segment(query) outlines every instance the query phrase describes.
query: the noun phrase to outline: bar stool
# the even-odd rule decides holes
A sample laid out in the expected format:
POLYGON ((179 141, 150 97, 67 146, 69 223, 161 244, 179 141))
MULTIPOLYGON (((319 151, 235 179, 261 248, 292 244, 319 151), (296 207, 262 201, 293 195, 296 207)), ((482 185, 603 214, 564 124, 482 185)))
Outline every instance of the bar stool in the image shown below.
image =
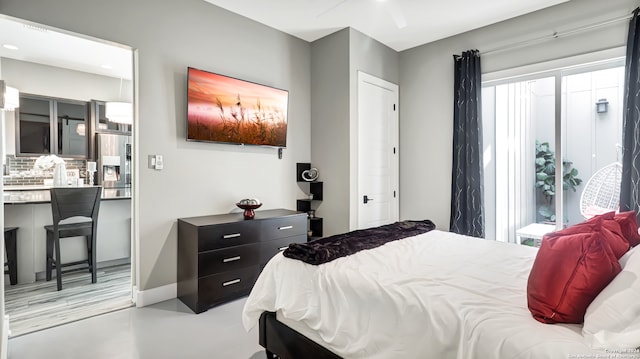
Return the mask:
POLYGON ((96 248, 97 224, 102 188, 103 187, 55 187, 50 189, 53 221, 53 225, 48 225, 44 227, 46 231, 46 280, 50 281, 53 268, 56 270, 57 290, 62 290, 61 273, 61 268, 86 263, 92 276, 92 283, 96 283, 97 279, 96 268, 96 248), (68 263, 61 263, 60 238, 86 236, 87 252, 87 259, 68 263), (91 220, 77 223, 61 223, 59 222, 72 217, 85 217, 91 220), (53 255, 55 246, 55 260, 53 255))
POLYGON ((17 284, 17 233, 18 227, 4 227, 4 234, 5 250, 7 258, 7 262, 4 264, 5 268, 4 274, 9 274, 10 282, 11 286, 17 284))

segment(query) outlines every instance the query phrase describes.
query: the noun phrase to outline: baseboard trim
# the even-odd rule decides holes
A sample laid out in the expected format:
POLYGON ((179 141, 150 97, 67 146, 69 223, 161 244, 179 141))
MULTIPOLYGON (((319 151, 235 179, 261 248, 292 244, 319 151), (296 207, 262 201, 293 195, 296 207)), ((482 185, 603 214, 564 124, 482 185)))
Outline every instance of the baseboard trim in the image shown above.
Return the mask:
POLYGON ((7 359, 8 353, 7 346, 8 348, 8 338, 10 334, 9 319, 9 315, 5 315, 4 318, 2 325, 2 334, 0 350, 0 359, 7 359))
POLYGON ((177 283, 172 283, 172 284, 140 291, 135 288, 135 299, 136 307, 142 307, 150 305, 175 298, 177 297, 177 283))

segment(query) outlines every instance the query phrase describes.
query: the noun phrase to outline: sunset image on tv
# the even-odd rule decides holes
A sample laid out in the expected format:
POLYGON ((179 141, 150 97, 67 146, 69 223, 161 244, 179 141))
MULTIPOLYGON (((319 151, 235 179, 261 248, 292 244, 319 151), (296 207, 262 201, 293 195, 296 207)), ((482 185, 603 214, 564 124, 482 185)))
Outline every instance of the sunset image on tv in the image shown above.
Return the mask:
POLYGON ((288 92, 286 91, 200 70, 188 68, 188 99, 187 103, 188 131, 187 138, 191 140, 224 142, 285 147, 286 143, 288 92))

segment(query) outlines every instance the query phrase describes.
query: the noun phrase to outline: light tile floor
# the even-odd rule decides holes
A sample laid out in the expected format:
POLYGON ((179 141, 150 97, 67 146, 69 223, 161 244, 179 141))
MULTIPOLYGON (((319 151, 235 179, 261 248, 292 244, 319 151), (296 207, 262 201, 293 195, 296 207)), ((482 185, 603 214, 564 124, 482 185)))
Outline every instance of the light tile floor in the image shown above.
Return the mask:
POLYGON ((28 333, 123 308, 131 306, 131 291, 130 268, 129 264, 98 269, 98 282, 92 285, 90 273, 83 271, 63 275, 63 287, 62 291, 57 291, 55 278, 51 281, 42 280, 27 284, 9 285, 5 279, 5 310, 10 318, 10 324, 11 338, 28 333))
POLYGON ((43 358, 72 359, 76 358, 109 359, 141 358, 168 359, 181 358, 260 359, 266 357, 263 350, 258 343, 258 332, 257 327, 246 333, 241 322, 241 314, 246 298, 242 298, 210 309, 206 312, 196 315, 178 299, 174 299, 142 308, 129 308, 109 313, 10 339, 8 345, 8 358, 13 359, 38 359, 43 358))

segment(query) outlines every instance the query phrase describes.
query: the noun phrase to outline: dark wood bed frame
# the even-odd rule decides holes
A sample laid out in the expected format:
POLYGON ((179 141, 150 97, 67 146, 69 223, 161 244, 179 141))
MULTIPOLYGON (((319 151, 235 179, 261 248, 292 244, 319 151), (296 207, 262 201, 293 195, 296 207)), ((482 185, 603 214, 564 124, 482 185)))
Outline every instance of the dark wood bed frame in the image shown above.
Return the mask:
POLYGON ((259 344, 265 348, 267 359, 273 359, 277 358, 286 359, 312 358, 314 359, 342 359, 342 358, 277 320, 275 312, 263 312, 260 317, 259 322, 259 344))

